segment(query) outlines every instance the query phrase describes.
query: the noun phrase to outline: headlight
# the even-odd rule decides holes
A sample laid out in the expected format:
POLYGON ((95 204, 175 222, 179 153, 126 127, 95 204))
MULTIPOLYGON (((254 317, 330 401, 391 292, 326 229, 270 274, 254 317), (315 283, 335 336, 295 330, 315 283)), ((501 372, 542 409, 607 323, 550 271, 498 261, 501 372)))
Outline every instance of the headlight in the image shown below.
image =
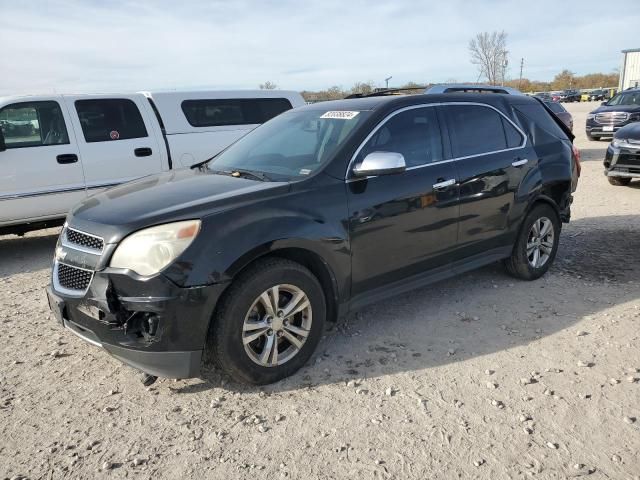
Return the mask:
POLYGON ((190 220, 161 225, 141 230, 130 235, 123 240, 117 248, 111 259, 110 266, 116 268, 131 269, 140 275, 147 276, 157 273, 174 261, 192 242, 199 232, 201 223, 199 220, 190 220))
POLYGON ((587 115, 587 120, 593 120, 595 118, 595 114, 591 113, 590 113, 588 114, 587 115))
POLYGON ((615 147, 619 148, 624 147, 630 147, 630 145, 626 139, 622 139, 614 138, 611 143, 612 146, 615 147))

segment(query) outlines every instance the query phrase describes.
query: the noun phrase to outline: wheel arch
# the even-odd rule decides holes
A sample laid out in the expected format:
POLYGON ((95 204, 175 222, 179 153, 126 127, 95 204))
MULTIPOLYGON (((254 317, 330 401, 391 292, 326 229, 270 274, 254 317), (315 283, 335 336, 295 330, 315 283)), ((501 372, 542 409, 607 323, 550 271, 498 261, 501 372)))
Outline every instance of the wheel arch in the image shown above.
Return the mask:
POLYGON ((300 264, 311 271, 320 283, 325 293, 327 313, 327 321, 336 322, 338 318, 338 306, 342 297, 335 271, 320 253, 308 245, 296 245, 289 242, 269 242, 253 249, 236 260, 227 270, 225 276, 232 280, 244 271, 249 268, 256 262, 271 257, 282 258, 290 260, 300 264))

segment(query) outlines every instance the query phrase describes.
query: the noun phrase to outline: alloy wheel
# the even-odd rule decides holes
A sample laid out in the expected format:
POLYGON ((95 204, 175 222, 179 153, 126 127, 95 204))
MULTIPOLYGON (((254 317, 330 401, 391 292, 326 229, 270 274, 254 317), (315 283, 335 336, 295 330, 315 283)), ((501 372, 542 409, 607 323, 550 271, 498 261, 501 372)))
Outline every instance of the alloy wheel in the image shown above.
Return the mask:
POLYGON ((245 351, 253 362, 264 367, 275 367, 285 363, 297 355, 305 343, 310 333, 312 321, 312 309, 310 301, 304 291, 294 285, 286 284, 279 284, 268 289, 255 299, 244 319, 242 337, 245 351))
POLYGON ((555 235, 552 221, 546 217, 540 217, 532 224, 527 240, 526 252, 528 260, 530 266, 537 269, 543 267, 548 261, 553 251, 555 235))

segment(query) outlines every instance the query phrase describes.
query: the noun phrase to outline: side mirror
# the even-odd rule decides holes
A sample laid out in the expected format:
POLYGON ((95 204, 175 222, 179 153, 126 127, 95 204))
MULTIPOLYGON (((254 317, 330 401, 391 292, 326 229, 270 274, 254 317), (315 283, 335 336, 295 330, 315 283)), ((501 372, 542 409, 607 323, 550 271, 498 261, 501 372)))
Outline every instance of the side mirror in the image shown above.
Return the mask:
POLYGON ((379 151, 377 152, 373 152, 367 155, 362 162, 356 165, 353 170, 354 176, 361 177, 401 173, 406 170, 406 165, 404 157, 402 154, 394 152, 385 152, 379 151))
POLYGON ((7 149, 1 124, 0 126, 0 152, 4 151, 7 149))
POLYGON ((601 106, 605 106, 607 103, 607 101, 603 101, 602 103, 601 101, 601 106))

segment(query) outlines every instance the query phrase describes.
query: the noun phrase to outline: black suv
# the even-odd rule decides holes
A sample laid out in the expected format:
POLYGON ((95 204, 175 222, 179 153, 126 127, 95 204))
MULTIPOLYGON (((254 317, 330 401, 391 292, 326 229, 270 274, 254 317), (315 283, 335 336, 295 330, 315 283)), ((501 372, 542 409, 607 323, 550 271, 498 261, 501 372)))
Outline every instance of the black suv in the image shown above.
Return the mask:
POLYGON ((612 137, 615 132, 627 124, 640 121, 640 88, 633 88, 619 93, 587 115, 586 126, 586 135, 591 140, 598 140, 602 137, 612 137))
POLYGON ((626 126, 617 131, 612 141, 607 150, 604 162, 605 174, 612 185, 621 186, 629 185, 633 178, 640 179, 640 121, 626 126))
POLYGON ((192 168, 146 177, 89 198, 71 210, 57 246, 48 298, 58 321, 84 339, 150 375, 180 378, 199 376, 201 362, 211 361, 235 380, 257 384, 270 383, 292 374, 310 358, 322 334, 323 325, 365 305, 502 259, 511 274, 530 281, 546 273, 556 254, 562 222, 569 222, 572 197, 580 168, 570 131, 538 100, 519 95, 451 93, 407 96, 376 96, 320 103, 291 110, 262 125, 211 160, 192 168))

